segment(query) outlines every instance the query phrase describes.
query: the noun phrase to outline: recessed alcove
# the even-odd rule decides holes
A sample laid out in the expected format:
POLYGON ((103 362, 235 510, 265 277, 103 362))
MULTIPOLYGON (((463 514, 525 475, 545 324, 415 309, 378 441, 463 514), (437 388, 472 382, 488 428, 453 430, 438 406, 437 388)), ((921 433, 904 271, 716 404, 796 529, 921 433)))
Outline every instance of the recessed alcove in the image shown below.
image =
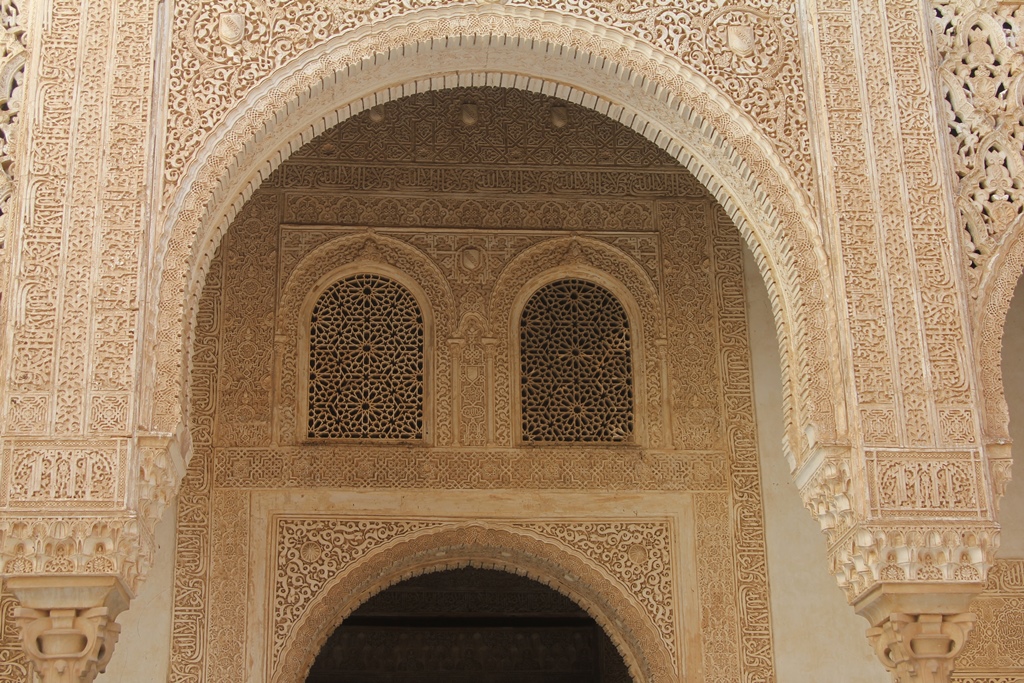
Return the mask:
POLYGON ((592 617, 565 596, 533 580, 507 572, 466 567, 422 575, 397 584, 371 598, 345 620, 327 640, 306 678, 307 683, 584 683, 625 683, 631 680, 624 663, 610 639, 592 617))

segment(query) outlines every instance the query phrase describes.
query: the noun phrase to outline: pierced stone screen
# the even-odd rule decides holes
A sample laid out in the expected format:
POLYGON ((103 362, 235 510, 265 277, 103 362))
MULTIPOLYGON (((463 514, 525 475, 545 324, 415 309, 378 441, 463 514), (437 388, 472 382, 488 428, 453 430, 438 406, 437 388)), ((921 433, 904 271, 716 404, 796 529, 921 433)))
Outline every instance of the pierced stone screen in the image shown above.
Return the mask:
POLYGON ((415 298, 401 285, 383 276, 364 274, 339 281, 326 290, 318 300, 312 314, 310 337, 308 437, 315 438, 360 439, 421 439, 423 434, 424 334, 423 319, 415 298))
POLYGON ((524 308, 520 326, 522 425, 522 440, 536 442, 618 442, 630 440, 633 429, 633 386, 629 321, 620 302, 604 288, 584 280, 566 279, 549 284, 534 294, 524 308))

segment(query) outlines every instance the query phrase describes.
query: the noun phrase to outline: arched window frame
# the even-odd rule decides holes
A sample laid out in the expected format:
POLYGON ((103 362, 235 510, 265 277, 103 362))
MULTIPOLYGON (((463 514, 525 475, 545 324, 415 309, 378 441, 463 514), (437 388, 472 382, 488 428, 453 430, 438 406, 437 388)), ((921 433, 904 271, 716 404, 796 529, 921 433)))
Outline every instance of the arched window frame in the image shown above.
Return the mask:
POLYGON ((625 285, 602 271, 584 266, 571 265, 548 270, 527 282, 517 296, 511 310, 509 325, 510 370, 509 374, 512 402, 512 432, 516 446, 537 447, 610 447, 621 446, 628 447, 645 446, 647 442, 645 419, 645 406, 643 385, 644 345, 640 310, 633 295, 625 285), (633 384, 633 429, 631 438, 621 441, 532 441, 523 438, 523 417, 521 361, 522 350, 520 337, 522 314, 527 304, 535 294, 552 283, 568 279, 576 279, 590 282, 603 288, 616 298, 625 311, 631 333, 631 368, 633 384))
POLYGON ((401 271, 375 262, 354 262, 344 267, 336 269, 319 279, 304 302, 299 318, 303 325, 299 340, 298 366, 296 374, 298 394, 296 423, 298 443, 316 444, 333 443, 404 444, 419 446, 432 446, 434 421, 432 396, 434 385, 434 319, 428 296, 417 282, 401 271), (310 411, 309 398, 309 370, 311 343, 311 325, 313 310, 326 291, 338 282, 358 275, 374 275, 390 279, 405 288, 411 295, 419 308, 423 323, 423 416, 422 435, 420 439, 359 439, 312 437, 308 435, 308 423, 310 411))

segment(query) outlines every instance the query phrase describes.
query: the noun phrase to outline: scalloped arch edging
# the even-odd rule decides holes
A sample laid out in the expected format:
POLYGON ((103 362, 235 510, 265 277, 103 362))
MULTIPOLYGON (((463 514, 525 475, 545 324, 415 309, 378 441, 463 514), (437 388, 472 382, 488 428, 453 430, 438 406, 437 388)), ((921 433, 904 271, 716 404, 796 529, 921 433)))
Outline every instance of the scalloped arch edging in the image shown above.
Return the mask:
POLYGON ((188 414, 187 393, 194 318, 208 267, 230 221, 263 179, 294 150, 323 131, 375 104, 426 90, 463 86, 494 85, 541 92, 592 108, 643 134, 681 161, 718 199, 753 249, 772 301, 782 353, 787 455, 795 468, 817 441, 830 441, 845 432, 846 408, 842 398, 839 348, 827 332, 835 327, 836 314, 825 256, 809 199, 750 120, 693 71, 614 29, 548 12, 518 8, 500 14, 464 8, 429 10, 337 37, 276 72, 237 106, 193 162, 165 214, 149 288, 159 292, 158 305, 147 308, 147 326, 160 341, 146 355, 146 386, 154 387, 141 403, 152 411, 149 421, 155 431, 173 433, 188 414), (482 53, 492 69, 478 70, 482 53), (499 68, 503 59, 516 69, 499 68))

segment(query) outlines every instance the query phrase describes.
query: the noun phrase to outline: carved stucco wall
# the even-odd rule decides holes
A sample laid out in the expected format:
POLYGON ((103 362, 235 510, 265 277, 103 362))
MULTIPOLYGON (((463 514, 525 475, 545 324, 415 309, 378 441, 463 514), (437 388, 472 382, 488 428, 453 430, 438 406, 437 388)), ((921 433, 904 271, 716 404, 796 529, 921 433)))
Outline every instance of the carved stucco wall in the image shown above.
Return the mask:
MULTIPOLYGON (((1024 264, 1024 245, 1021 241, 1024 175, 1024 91, 1021 86, 1024 69, 1024 37, 1020 4, 990 0, 936 0, 933 27, 941 62, 939 66, 943 114, 945 118, 961 236, 963 271, 971 296, 976 355, 984 391, 986 440, 998 443, 1008 440, 1008 416, 1000 373, 1001 340, 1010 300, 1024 264)), ((1009 461, 1005 457, 995 465, 997 491, 1004 491, 1009 475, 1009 461)))
MULTIPOLYGON (((321 41, 316 30, 302 62, 283 55, 284 62, 249 97, 230 112, 223 126, 214 130, 190 170, 197 180, 170 205, 168 219, 175 230, 162 261, 168 275, 162 326, 178 319, 172 304, 180 294, 171 273, 188 271, 188 259, 194 260, 185 295, 195 302, 208 261, 225 225, 257 183, 240 178, 265 177, 288 153, 330 124, 381 101, 433 88, 487 83, 557 94, 603 111, 653 138, 706 180, 744 230, 760 243, 788 241, 787 249, 767 248, 762 266, 771 276, 779 307, 794 307, 782 329, 804 353, 787 353, 786 360, 800 366, 786 370, 787 379, 807 385, 792 394, 809 397, 798 405, 809 414, 793 418, 797 424, 812 419, 823 438, 833 431, 836 394, 829 386, 839 376, 834 357, 821 345, 828 337, 812 333, 810 327, 827 325, 826 289, 815 285, 823 257, 817 240, 808 233, 809 196, 786 171, 770 144, 758 137, 761 126, 716 126, 713 135, 703 121, 737 121, 747 116, 702 77, 688 69, 660 85, 668 73, 653 58, 650 46, 612 28, 611 33, 590 31, 591 20, 577 17, 574 8, 542 11, 522 6, 472 9, 455 5, 442 9, 416 9, 416 24, 406 24, 385 8, 372 7, 379 33, 365 39, 357 29, 336 40, 321 41), (274 112, 285 104, 281 94, 301 92, 310 88, 300 99, 308 115, 287 120, 274 112), (401 85, 365 91, 371 66, 373 75, 401 85), (439 63, 458 70, 458 77, 430 78, 439 63), (648 97, 660 121, 647 118, 640 103, 648 97), (659 85, 638 91, 633 73, 659 85), (492 66, 488 72, 473 71, 482 59, 492 66), (195 232, 197 253, 187 250, 195 232), (363 53, 374 56, 372 62, 358 61, 363 53), (624 59, 629 66, 624 70, 613 65, 624 59), (441 34, 467 37, 436 40, 441 34), (251 113, 239 119, 243 107, 251 113)), ((763 12, 744 7, 722 9, 726 21, 714 31, 724 37, 731 22, 752 30, 749 46, 741 38, 734 47, 738 62, 715 67, 733 75, 730 87, 742 98, 788 70, 780 65, 795 58, 794 41, 785 37, 795 9, 766 7, 763 12), (778 70, 768 64, 744 66, 752 47, 763 45, 780 59, 778 70)), ((225 39, 212 34, 215 18, 191 14, 174 35, 183 44, 197 42, 191 35, 200 31, 203 44, 225 39)), ((656 24, 663 13, 702 25, 709 17, 696 17, 691 8, 649 8, 650 20, 656 24)), ((264 17, 236 17, 246 29, 260 33, 264 17)), ((173 419, 175 408, 157 401, 157 422, 173 419)), ((271 40, 285 46, 292 38, 287 29, 271 40)), ((799 457, 800 437, 795 430, 790 441, 799 457)), ((165 384, 157 393, 172 397, 173 387, 165 384)), ((785 105, 787 123, 800 118, 785 105)), ((232 72, 218 66, 208 73, 218 76, 232 72)), ((790 93, 791 85, 778 82, 779 93, 790 93)), ((179 359, 165 356, 160 363, 178 365, 179 359)), ((285 10, 282 29, 294 18, 285 10)), ((174 378, 161 370, 160 383, 174 378)), ((313 20, 332 22, 328 14, 313 20)), ((748 103, 758 109, 756 96, 748 103)))
POLYGON ((437 91, 384 105, 337 127, 292 156, 247 203, 228 232, 204 294, 193 377, 195 455, 179 503, 171 667, 176 681, 241 681, 240 650, 252 653, 251 676, 294 681, 336 623, 361 600, 404 575, 465 561, 523 571, 568 593, 603 622, 640 680, 689 674, 702 681, 771 680, 773 661, 739 234, 704 188, 653 145, 604 117, 557 100, 503 89, 437 91), (434 446, 306 443, 295 428, 303 324, 296 313, 319 279, 358 268, 391 267, 419 282, 434 320, 434 446), (555 272, 598 278, 632 311, 642 380, 636 382, 642 443, 592 447, 517 446, 510 389, 516 302, 555 272), (481 409, 495 425, 490 436, 466 428, 481 409), (473 128, 461 124, 461 106, 471 99, 480 116, 473 128), (397 489, 416 511, 395 512, 397 489), (569 118, 564 130, 553 126, 553 107, 569 118), (561 585, 556 566, 580 578, 561 585), (481 374, 488 378, 481 388, 468 379, 481 374))
MULTIPOLYGON (((223 230, 254 189, 289 153, 336 121, 409 92, 485 82, 560 94, 630 124, 697 173, 753 246, 771 289, 784 351, 789 454, 795 466, 808 463, 802 491, 817 516, 842 522, 828 528, 832 571, 854 598, 878 581, 880 569, 873 561, 920 529, 910 518, 929 517, 951 503, 896 491, 908 508, 864 504, 872 547, 848 550, 857 517, 841 501, 870 495, 860 476, 863 446, 883 478, 948 460, 960 472, 970 462, 983 464, 974 373, 968 368, 964 301, 937 138, 937 119, 919 115, 915 102, 935 97, 927 19, 919 3, 903 0, 798 3, 773 0, 733 5, 579 2, 421 5, 383 2, 315 7, 291 1, 246 4, 181 2, 157 7, 99 1, 87 13, 58 1, 36 14, 30 36, 40 48, 29 78, 33 133, 27 151, 26 205, 32 212, 10 272, 18 287, 12 303, 5 405, 10 518, 41 508, 78 509, 82 520, 72 528, 53 515, 38 514, 32 529, 14 525, 4 532, 5 571, 64 566, 72 555, 77 572, 112 566, 134 586, 148 565, 154 522, 174 492, 191 445, 182 428, 196 302, 223 230), (98 475, 70 491, 35 475, 86 462, 98 475), (493 72, 459 68, 482 53, 493 72), (838 491, 833 472, 850 471, 852 490, 838 491), (156 61, 157 101, 150 102, 150 62, 156 61), (823 69, 803 68, 804 56, 823 69), (148 196, 124 190, 147 186, 148 196)), ((966 551, 973 571, 983 575, 994 549, 991 494, 974 467, 961 522, 939 524, 955 547, 939 568, 944 580, 967 580, 959 559, 966 551)), ((919 543, 901 568, 909 581, 936 549, 919 543)))
MULTIPOLYGON (((969 247, 950 237, 949 172, 938 155, 936 121, 915 105, 955 90, 943 70, 942 88, 932 78, 932 37, 942 58, 972 67, 966 71, 948 66, 969 104, 987 115, 1014 102, 1016 9, 995 3, 941 2, 935 37, 919 3, 902 0, 808 2, 800 21, 795 2, 768 2, 707 13, 700 2, 676 7, 574 3, 425 7, 378 3, 308 12, 296 2, 228 6, 183 2, 167 7, 167 35, 153 37, 157 9, 151 3, 55 0, 33 15, 29 44, 37 49, 27 73, 31 133, 21 154, 24 197, 10 206, 27 220, 14 226, 3 259, 12 287, 5 307, 4 478, 3 571, 117 571, 135 586, 148 565, 153 524, 174 491, 188 440, 171 450, 191 355, 190 320, 222 229, 265 174, 313 134, 375 101, 452 84, 425 82, 422 63, 390 81, 389 64, 434 58, 434 46, 482 35, 490 43, 521 43, 524 36, 562 58, 556 77, 536 84, 606 111, 640 129, 698 173, 758 250, 758 263, 769 278, 783 336, 791 456, 800 461, 818 444, 833 457, 801 484, 810 506, 828 529, 831 569, 853 597, 886 575, 968 582, 985 573, 996 544, 991 515, 1010 466, 1005 456, 984 473, 981 435, 998 443, 1001 397, 994 361, 1011 268, 992 269, 993 294, 967 310, 971 276, 961 270, 994 224, 972 223, 969 247), (915 497, 916 491, 888 489, 884 477, 928 468, 936 460, 966 476, 959 498, 915 497), (964 18, 979 10, 989 37, 975 42, 943 9, 964 18), (89 487, 58 482, 53 474, 78 463, 90 472, 89 487), (874 494, 867 527, 840 501, 874 494), (874 488, 860 478, 860 445, 881 478, 874 488), (328 83, 351 78, 342 110, 323 105, 337 94, 328 83), (611 99, 587 99, 577 84, 601 81, 611 99), (971 357, 983 368, 986 415, 982 415, 971 357), (871 562, 910 544, 905 563, 871 562), (156 54, 158 92, 172 93, 152 104, 151 62, 156 54), (850 549, 852 533, 872 536, 867 546, 850 549), (845 436, 853 436, 856 468, 846 458, 845 436), (940 512, 959 501, 956 520, 940 519, 940 512), (827 271, 826 262, 844 264, 841 276, 827 271), (960 81, 978 72, 983 78, 965 88, 960 81), (168 137, 151 143, 153 125, 168 137), (966 342, 973 314, 976 344, 966 342), (942 548, 927 541, 938 527, 942 548), (634 113, 614 101, 638 103, 634 113)), ((979 180, 980 214, 1007 218, 1016 202, 1012 155, 961 155, 961 180, 979 180)), ((259 383, 241 370, 225 387, 254 396, 252 427, 259 426, 259 383)), ((466 79, 507 77, 466 71, 466 79)), ((1003 239, 1009 264, 1015 241, 1003 239)))

